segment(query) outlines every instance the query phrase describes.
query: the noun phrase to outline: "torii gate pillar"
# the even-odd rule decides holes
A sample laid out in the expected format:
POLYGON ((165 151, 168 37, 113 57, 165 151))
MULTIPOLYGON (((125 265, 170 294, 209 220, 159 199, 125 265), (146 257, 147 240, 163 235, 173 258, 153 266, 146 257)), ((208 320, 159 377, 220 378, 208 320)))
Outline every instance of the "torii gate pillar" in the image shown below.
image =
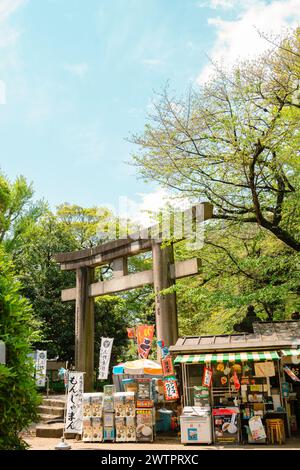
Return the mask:
POLYGON ((75 367, 77 371, 85 371, 84 388, 87 393, 93 390, 94 353, 94 298, 89 296, 89 286, 94 280, 94 269, 85 266, 76 269, 76 295, 75 318, 75 367))
POLYGON ((175 344, 178 338, 178 325, 177 316, 176 293, 171 293, 167 295, 160 294, 161 291, 175 284, 175 280, 170 277, 170 266, 174 263, 173 244, 162 248, 161 243, 152 242, 153 271, 153 280, 155 296, 156 336, 158 340, 163 340, 166 346, 168 346, 175 344))

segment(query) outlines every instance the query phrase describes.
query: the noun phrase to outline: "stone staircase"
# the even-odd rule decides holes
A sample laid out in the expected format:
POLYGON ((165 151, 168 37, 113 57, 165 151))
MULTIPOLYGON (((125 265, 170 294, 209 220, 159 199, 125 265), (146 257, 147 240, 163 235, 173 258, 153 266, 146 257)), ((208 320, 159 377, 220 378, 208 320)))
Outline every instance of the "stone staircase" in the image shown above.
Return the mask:
POLYGON ((64 419, 64 411, 65 401, 64 396, 60 398, 44 398, 42 404, 38 407, 39 415, 39 423, 36 427, 36 437, 48 437, 58 438, 63 435, 64 419))

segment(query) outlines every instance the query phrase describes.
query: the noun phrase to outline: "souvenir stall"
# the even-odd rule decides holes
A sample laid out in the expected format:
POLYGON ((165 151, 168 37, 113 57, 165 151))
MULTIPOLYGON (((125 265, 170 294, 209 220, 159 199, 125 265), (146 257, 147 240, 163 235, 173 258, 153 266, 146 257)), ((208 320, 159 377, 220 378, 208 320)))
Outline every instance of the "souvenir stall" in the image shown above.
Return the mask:
POLYGON ((300 349, 296 347, 292 349, 283 349, 281 352, 281 367, 282 383, 281 383, 284 406, 287 412, 290 430, 291 434, 299 433, 300 429, 300 349))
MULTIPOLYGON (((217 444, 260 443, 283 444, 291 431, 291 423, 297 424, 296 416, 297 412, 296 391, 299 381, 291 376, 282 364, 282 351, 280 346, 288 341, 277 340, 278 348, 275 340, 252 334, 242 334, 240 335, 228 335, 179 338, 178 343, 170 348, 174 358, 174 364, 181 379, 181 388, 183 407, 181 438, 182 442, 186 443, 185 419, 186 415, 202 417, 202 437, 196 442, 207 442, 212 441, 217 444), (287 376, 292 384, 287 385, 287 376), (286 404, 290 402, 290 411, 286 404)), ((191 427, 191 435, 196 427, 195 422, 191 427)), ((193 442, 191 437, 187 442, 193 442)))
MULTIPOLYGON (((175 433, 178 430, 179 422, 177 418, 178 414, 178 401, 179 395, 175 378, 170 379, 170 374, 166 376, 166 370, 165 361, 162 361, 163 366, 155 361, 144 359, 140 359, 135 361, 126 362, 118 365, 113 368, 113 381, 118 391, 130 391, 134 393, 136 398, 136 405, 138 420, 145 420, 148 415, 148 423, 150 423, 150 409, 153 417, 151 425, 154 431, 153 439, 156 433, 167 432, 175 433)), ((174 375, 173 368, 168 371, 174 375)), ((171 360, 170 356, 167 361, 171 360)))

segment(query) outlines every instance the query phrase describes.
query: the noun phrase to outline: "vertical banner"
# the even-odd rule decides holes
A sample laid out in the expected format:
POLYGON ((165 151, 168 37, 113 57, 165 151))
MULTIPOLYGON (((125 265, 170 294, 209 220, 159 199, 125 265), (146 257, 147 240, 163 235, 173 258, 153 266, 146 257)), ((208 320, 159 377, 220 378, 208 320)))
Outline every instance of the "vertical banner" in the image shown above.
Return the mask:
POLYGON ((101 380, 106 380, 108 377, 110 360, 112 347, 114 339, 112 338, 108 338, 102 337, 101 339, 101 343, 99 361, 99 372, 98 379, 101 380))
POLYGON ((148 356, 151 348, 151 345, 154 333, 154 325, 141 325, 137 327, 136 332, 138 348, 138 353, 139 357, 143 359, 147 359, 148 356))
POLYGON ((65 427, 65 433, 76 433, 81 434, 82 430, 83 414, 83 404, 84 382, 84 376, 82 372, 77 372, 69 371, 68 378, 68 388, 67 409, 65 427))
POLYGON ((46 379, 47 358, 47 351, 38 350, 36 351, 35 364, 35 372, 36 386, 39 387, 45 387, 46 379))

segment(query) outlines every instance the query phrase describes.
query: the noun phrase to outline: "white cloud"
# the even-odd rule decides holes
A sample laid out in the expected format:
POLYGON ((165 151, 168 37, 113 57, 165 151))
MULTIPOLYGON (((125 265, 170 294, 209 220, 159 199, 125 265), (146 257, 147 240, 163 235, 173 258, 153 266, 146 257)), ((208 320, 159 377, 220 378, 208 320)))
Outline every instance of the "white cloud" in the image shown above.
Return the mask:
POLYGON ((2 22, 5 20, 14 12, 21 6, 25 3, 25 0, 0 0, 0 22, 2 22))
POLYGON ((120 198, 119 203, 119 207, 116 212, 123 218, 128 218, 133 222, 144 227, 149 227, 157 222, 155 215, 161 210, 168 205, 170 205, 177 210, 182 209, 180 210, 186 209, 191 206, 187 198, 182 198, 180 199, 173 196, 165 188, 159 188, 149 193, 138 193, 135 201, 125 197, 120 198))
MULTIPOLYGON (((210 0, 206 1, 201 1, 197 2, 197 6, 201 8, 205 7, 213 9, 221 8, 224 9, 230 9, 234 7, 238 2, 238 1, 239 0, 210 0)), ((241 1, 239 1, 239 3, 241 3, 241 1)))
POLYGON ((160 65, 162 64, 162 60, 157 58, 154 58, 150 59, 143 59, 141 60, 142 64, 149 66, 155 67, 160 65))
POLYGON ((83 77, 88 71, 88 64, 84 62, 80 63, 70 64, 65 64, 64 67, 65 69, 74 75, 79 77, 83 77))
MULTIPOLYGON (((216 40, 212 49, 208 51, 208 55, 213 63, 223 63, 226 67, 230 67, 239 60, 252 58, 260 54, 270 47, 269 43, 259 35, 259 31, 265 34, 281 34, 289 28, 295 28, 300 20, 300 7, 299 0, 278 0, 271 3, 261 0, 250 0, 240 5, 239 11, 235 20, 226 20, 219 16, 209 18, 208 23, 216 29, 216 40)), ((214 75, 214 66, 211 64, 207 64, 196 79, 198 84, 202 84, 214 75)))
POLYGON ((19 36, 20 32, 8 24, 9 18, 17 9, 25 4, 27 0, 0 0, 0 48, 4 48, 11 45, 15 43, 19 36))

